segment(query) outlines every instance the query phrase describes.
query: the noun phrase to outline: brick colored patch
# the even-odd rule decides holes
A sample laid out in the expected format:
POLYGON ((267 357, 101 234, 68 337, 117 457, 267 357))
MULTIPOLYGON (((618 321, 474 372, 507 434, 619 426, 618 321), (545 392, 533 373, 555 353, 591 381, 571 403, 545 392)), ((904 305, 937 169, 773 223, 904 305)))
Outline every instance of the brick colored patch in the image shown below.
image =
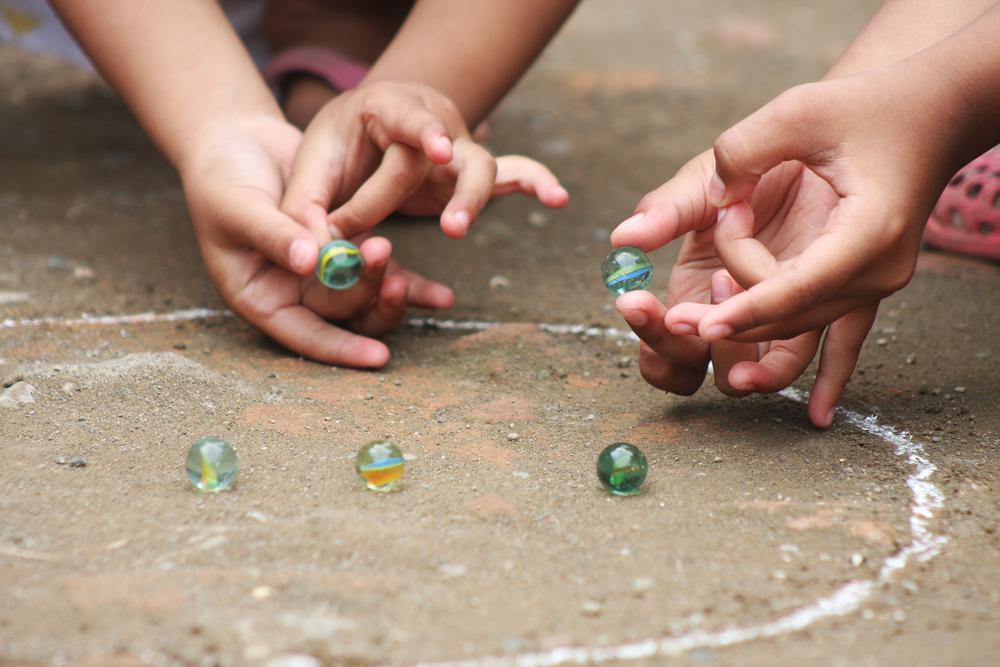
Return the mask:
POLYGON ((854 520, 846 524, 848 530, 851 535, 861 538, 866 542, 880 544, 889 544, 893 541, 890 536, 892 530, 886 526, 872 521, 854 520))
POLYGON ((256 428, 274 431, 279 433, 305 436, 314 434, 321 429, 324 422, 323 415, 315 408, 307 406, 283 405, 255 405, 245 410, 238 416, 238 422, 243 425, 256 428))
POLYGON ((485 495, 471 500, 467 502, 468 508, 479 517, 484 518, 509 517, 517 517, 520 513, 516 506, 506 498, 496 495, 485 495))
POLYGON ((511 396, 504 396, 483 404, 470 410, 471 415, 487 423, 523 422, 535 421, 535 411, 534 404, 527 399, 511 396))
POLYGON ((548 337, 540 331, 537 325, 530 323, 515 323, 513 324, 501 324, 476 333, 465 335, 455 341, 449 346, 452 351, 461 352, 498 346, 517 345, 526 345, 545 346, 549 341, 548 337))
POLYGON ((728 46, 740 48, 747 48, 761 50, 772 48, 777 44, 779 35, 773 26, 769 23, 764 21, 733 16, 723 18, 720 23, 717 32, 719 39, 728 46))
POLYGON ((665 88, 669 84, 663 72, 650 69, 595 69, 591 70, 577 70, 570 73, 567 78, 568 86, 576 92, 582 94, 604 93, 619 94, 643 92, 665 88))

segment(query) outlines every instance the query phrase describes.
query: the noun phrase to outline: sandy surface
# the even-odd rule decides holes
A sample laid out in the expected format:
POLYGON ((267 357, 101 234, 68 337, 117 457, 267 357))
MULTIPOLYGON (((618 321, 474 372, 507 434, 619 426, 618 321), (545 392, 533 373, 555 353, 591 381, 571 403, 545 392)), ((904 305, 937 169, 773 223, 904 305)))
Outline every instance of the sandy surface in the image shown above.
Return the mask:
MULTIPOLYGON (((597 276, 610 230, 639 199, 727 126, 788 85, 819 76, 866 18, 874 3, 853 0, 818 9, 792 2, 646 2, 586 5, 495 117, 497 150, 532 153, 552 164, 574 196, 566 211, 541 215, 525 200, 495 204, 466 242, 448 241, 430 223, 403 221, 383 225, 405 263, 457 287, 460 301, 448 318, 503 323, 484 332, 404 328, 389 339, 395 358, 383 372, 336 370, 289 356, 239 320, 215 315, 194 321, 68 325, 67 318, 223 307, 204 274, 176 180, 111 94, 87 75, 0 48, 0 320, 55 319, 0 330, 0 502, 0 665, 398 665, 504 656, 530 666, 574 658, 645 664, 993 665, 1000 646, 1000 488, 999 271, 996 266, 927 252, 910 287, 885 302, 835 427, 822 433, 809 426, 802 406, 782 396, 727 400, 708 385, 692 399, 669 398, 645 385, 632 363, 634 344, 614 337, 545 333, 538 322, 622 327, 597 276), (235 444, 243 465, 235 489, 211 497, 193 492, 182 471, 187 446, 205 434, 219 434, 235 444), (650 461, 650 481, 638 497, 617 500, 601 492, 593 471, 596 454, 614 439, 642 446, 650 461), (364 490, 350 463, 359 444, 391 436, 409 456, 403 492, 382 496, 364 490), (874 414, 895 431, 860 428, 850 420, 874 414), (489 288, 495 275, 508 278, 509 286, 489 288)), ((661 289, 676 248, 654 254, 661 289)))

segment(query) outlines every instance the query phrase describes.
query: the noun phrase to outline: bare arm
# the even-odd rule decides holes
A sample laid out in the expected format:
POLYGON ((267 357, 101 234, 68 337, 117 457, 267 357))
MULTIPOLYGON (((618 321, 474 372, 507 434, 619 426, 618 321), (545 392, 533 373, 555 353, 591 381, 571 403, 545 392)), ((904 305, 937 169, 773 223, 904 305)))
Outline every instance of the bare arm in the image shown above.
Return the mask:
POLYGON ((104 0, 100 2, 80 2, 76 0, 52 0, 52 4, 101 72, 132 109, 150 136, 171 163, 180 170, 190 150, 211 127, 262 118, 282 119, 281 112, 218 3, 201 0, 104 0))
POLYGON ((366 81, 390 80, 413 81, 426 84, 442 92, 455 102, 470 128, 480 122, 527 69, 576 6, 577 0, 418 0, 402 28, 373 68, 366 81))
POLYGON ((937 0, 887 0, 842 55, 826 75, 826 79, 853 74, 876 67, 890 64, 911 56, 931 46, 963 29, 994 5, 994 0, 952 0, 948 2, 937 0))

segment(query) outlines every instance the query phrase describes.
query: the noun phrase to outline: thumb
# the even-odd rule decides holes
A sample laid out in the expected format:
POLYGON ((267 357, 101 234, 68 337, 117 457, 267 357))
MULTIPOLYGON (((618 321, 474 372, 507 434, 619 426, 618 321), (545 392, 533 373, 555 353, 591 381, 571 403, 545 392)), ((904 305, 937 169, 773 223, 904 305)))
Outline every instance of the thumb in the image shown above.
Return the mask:
POLYGON ((243 194, 239 201, 233 201, 230 210, 240 213, 224 217, 223 223, 234 240, 244 246, 255 249, 275 264, 301 275, 309 275, 315 268, 319 250, 318 240, 307 229, 277 209, 273 202, 263 197, 258 200, 243 194))
POLYGON ((770 170, 785 161, 794 160, 809 162, 822 151, 829 147, 828 138, 830 134, 827 124, 835 117, 823 102, 824 83, 813 83, 795 87, 783 93, 766 105, 722 134, 714 144, 715 170, 708 188, 709 201, 714 206, 720 208, 749 197, 760 178, 770 170))

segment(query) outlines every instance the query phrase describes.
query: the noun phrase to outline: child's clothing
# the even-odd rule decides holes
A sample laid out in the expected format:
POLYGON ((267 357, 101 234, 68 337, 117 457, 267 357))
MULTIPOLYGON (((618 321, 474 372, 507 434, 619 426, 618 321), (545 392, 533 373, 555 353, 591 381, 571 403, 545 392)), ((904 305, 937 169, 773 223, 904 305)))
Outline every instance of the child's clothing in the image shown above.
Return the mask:
MULTIPOLYGON (((0 0, 0 43, 7 44, 29 51, 52 54, 78 66, 90 69, 91 65, 87 57, 64 27, 48 3, 42 0, 0 0)), ((262 29, 263 17, 267 0, 222 0, 221 5, 258 65, 262 66, 267 62, 268 52, 262 29)))

